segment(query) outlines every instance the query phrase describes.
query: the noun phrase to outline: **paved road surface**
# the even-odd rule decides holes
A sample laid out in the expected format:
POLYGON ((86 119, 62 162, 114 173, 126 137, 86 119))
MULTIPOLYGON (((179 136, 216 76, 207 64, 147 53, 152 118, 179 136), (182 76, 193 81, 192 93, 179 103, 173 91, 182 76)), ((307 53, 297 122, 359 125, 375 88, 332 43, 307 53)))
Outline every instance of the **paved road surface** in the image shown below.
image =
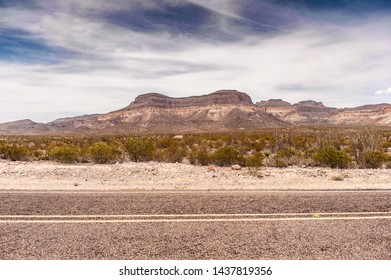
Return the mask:
POLYGON ((263 191, 204 192, 9 192, 0 192, 0 259, 391 259, 391 191, 322 191, 318 192, 296 191, 267 192, 263 191))

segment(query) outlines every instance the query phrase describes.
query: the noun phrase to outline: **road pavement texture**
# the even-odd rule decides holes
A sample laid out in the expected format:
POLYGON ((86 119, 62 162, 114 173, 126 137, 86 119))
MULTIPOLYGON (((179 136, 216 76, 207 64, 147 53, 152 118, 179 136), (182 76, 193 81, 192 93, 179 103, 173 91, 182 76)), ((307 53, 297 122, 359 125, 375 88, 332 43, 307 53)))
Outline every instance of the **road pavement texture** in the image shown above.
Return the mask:
POLYGON ((185 259, 391 259, 391 191, 228 191, 116 192, 56 192, 0 191, 0 259, 185 259))

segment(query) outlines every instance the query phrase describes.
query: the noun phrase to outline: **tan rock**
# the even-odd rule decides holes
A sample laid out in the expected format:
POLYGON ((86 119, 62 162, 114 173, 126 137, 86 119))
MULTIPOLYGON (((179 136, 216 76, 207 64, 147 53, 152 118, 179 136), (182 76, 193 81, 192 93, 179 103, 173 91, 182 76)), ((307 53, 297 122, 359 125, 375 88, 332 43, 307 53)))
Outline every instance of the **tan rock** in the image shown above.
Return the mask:
POLYGON ((215 166, 211 165, 209 165, 207 169, 209 173, 210 172, 215 172, 216 170, 215 171, 215 166))
POLYGON ((241 166, 239 165, 232 165, 231 168, 233 170, 241 170, 241 166))

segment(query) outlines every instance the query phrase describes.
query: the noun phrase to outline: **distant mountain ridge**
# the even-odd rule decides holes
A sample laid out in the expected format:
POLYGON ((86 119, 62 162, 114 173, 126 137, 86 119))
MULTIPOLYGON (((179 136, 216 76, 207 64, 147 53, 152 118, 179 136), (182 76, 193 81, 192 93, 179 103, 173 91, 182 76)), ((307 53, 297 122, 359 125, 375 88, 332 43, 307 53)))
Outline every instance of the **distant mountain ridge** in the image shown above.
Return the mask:
POLYGON ((143 107, 150 107, 173 108, 183 107, 200 106, 225 105, 234 104, 249 105, 253 105, 251 98, 245 93, 233 90, 221 90, 210 94, 199 96, 194 96, 182 98, 175 98, 160 94, 156 93, 151 93, 140 95, 128 106, 121 110, 125 110, 143 107))
POLYGON ((106 114, 88 115, 58 119, 48 123, 37 123, 30 120, 23 120, 0 124, 0 134, 37 134, 60 133, 113 133, 136 134, 159 133, 186 133, 219 132, 248 129, 259 129, 269 127, 281 127, 293 125, 331 125, 336 126, 340 125, 355 126, 391 126, 391 104, 364 105, 359 107, 342 109, 327 107, 321 102, 311 100, 303 101, 293 104, 280 99, 270 99, 266 101, 261 101, 254 104, 249 96, 245 93, 234 90, 220 90, 210 94, 180 98, 175 98, 157 93, 149 93, 140 95, 126 107, 106 114))
POLYGON ((336 108, 324 106, 322 102, 317 102, 312 100, 302 101, 292 105, 290 103, 280 100, 271 100, 267 101, 262 101, 255 104, 266 112, 269 113, 290 124, 324 124, 336 126, 344 125, 349 126, 391 126, 391 105, 386 103, 371 105, 367 105, 351 108, 336 108))

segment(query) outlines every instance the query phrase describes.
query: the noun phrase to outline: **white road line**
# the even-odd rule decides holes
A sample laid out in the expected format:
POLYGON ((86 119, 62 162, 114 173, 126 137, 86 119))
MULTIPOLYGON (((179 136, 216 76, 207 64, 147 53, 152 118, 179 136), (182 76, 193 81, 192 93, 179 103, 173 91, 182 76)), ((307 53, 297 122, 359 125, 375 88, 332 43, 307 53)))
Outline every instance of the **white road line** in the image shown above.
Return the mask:
POLYGON ((308 213, 242 213, 244 214, 237 213, 233 213, 223 214, 219 213, 191 214, 140 214, 106 215, 0 215, 0 219, 3 218, 107 218, 112 218, 116 217, 119 218, 146 217, 144 218, 151 217, 239 217, 237 216, 243 217, 266 216, 297 216, 320 215, 318 216, 327 215, 391 215, 391 212, 312 212, 308 213))
POLYGON ((333 220, 368 220, 387 219, 391 219, 391 216, 369 216, 365 217, 318 217, 320 218, 312 217, 283 218, 260 218, 254 219, 250 218, 246 219, 176 219, 140 220, 0 220, 0 224, 9 223, 156 223, 185 222, 246 222, 269 221, 310 221, 333 220))
POLYGON ((339 189, 341 190, 333 189, 280 189, 282 190, 274 189, 236 189, 228 190, 230 189, 222 190, 155 190, 142 190, 144 191, 128 189, 130 190, 117 190, 119 191, 103 190, 99 191, 95 190, 82 190, 78 191, 58 190, 39 190, 35 191, 27 190, 0 190, 0 194, 68 194, 187 194, 228 193, 266 193, 279 192, 277 193, 285 192, 292 193, 296 192, 313 193, 327 192, 332 193, 353 193, 357 192, 364 193, 362 192, 379 193, 383 192, 390 193, 391 189, 339 189))

